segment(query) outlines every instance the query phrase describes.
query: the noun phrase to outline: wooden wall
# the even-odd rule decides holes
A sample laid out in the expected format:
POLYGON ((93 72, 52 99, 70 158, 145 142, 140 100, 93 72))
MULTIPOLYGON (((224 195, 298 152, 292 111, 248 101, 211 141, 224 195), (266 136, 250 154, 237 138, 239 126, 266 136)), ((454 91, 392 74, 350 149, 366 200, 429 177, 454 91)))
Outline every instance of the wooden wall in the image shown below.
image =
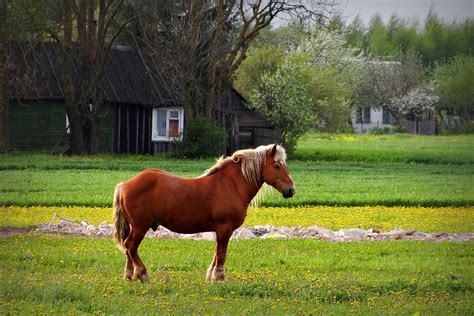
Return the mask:
POLYGON ((7 101, 5 105, 0 104, 0 152, 4 152, 7 151, 8 147, 9 138, 8 131, 9 133, 8 124, 8 112, 9 106, 7 101))
POLYGON ((114 152, 119 153, 149 154, 156 152, 154 145, 151 140, 152 108, 130 104, 118 104, 114 106, 115 110, 114 139, 114 152))
MULTIPOLYGON (((39 150, 51 152, 54 148, 59 149, 66 149, 69 135, 65 133, 66 127, 66 115, 63 102, 48 100, 46 101, 24 102, 10 101, 8 116, 9 149, 18 150, 39 150)), ((109 114, 101 119, 100 134, 100 150, 104 152, 108 152, 112 150, 112 121, 109 114)))

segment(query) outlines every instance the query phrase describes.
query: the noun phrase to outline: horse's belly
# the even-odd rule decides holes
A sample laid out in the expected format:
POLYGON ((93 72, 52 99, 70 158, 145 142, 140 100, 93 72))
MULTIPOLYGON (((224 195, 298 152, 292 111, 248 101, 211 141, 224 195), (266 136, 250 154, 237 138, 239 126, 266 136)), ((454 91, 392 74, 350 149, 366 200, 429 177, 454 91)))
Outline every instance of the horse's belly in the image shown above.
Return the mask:
POLYGON ((165 215, 163 211, 157 218, 157 224, 158 224, 172 231, 179 233, 195 233, 208 231, 212 231, 212 223, 210 218, 204 214, 195 212, 183 212, 178 209, 173 210, 169 210, 165 215))
POLYGON ((202 227, 195 226, 197 227, 179 226, 181 225, 175 226, 167 226, 161 225, 164 227, 176 233, 183 234, 193 234, 197 233, 214 231, 211 227, 201 226, 202 227))

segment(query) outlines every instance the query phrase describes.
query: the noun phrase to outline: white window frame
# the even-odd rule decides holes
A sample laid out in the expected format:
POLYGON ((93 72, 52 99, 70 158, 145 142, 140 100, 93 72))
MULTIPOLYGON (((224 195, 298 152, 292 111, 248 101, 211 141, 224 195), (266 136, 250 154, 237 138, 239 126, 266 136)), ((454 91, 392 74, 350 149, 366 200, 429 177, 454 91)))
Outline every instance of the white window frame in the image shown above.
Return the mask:
POLYGON ((157 107, 153 108, 152 115, 152 127, 151 134, 152 141, 170 142, 177 140, 181 141, 182 139, 184 127, 184 109, 181 107, 171 107, 167 108, 157 107), (157 111, 162 110, 166 110, 166 136, 157 135, 156 125, 157 123, 157 111), (178 111, 178 119, 179 137, 169 137, 169 129, 170 113, 173 111, 178 111))

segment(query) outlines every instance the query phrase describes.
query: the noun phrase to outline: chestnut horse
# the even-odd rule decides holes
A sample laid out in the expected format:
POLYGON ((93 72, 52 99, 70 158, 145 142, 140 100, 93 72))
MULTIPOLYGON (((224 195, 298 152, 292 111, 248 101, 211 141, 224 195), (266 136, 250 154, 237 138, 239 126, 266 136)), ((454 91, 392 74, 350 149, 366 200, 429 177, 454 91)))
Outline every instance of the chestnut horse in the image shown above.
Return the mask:
POLYGON ((206 281, 225 280, 224 265, 228 242, 234 230, 241 226, 245 219, 248 205, 265 182, 281 192, 284 198, 292 197, 296 190, 285 163, 286 155, 285 150, 279 145, 259 146, 255 149, 239 150, 230 157, 219 159, 216 164, 199 177, 192 179, 182 178, 157 169, 149 169, 141 172, 128 181, 116 185, 113 204, 114 212, 114 240, 127 256, 124 272, 124 279, 131 280, 137 278, 143 282, 148 282, 147 270, 137 253, 139 245, 150 228, 156 230, 160 225, 178 233, 194 233, 211 231, 215 232, 217 245, 214 257, 206 276, 206 281))

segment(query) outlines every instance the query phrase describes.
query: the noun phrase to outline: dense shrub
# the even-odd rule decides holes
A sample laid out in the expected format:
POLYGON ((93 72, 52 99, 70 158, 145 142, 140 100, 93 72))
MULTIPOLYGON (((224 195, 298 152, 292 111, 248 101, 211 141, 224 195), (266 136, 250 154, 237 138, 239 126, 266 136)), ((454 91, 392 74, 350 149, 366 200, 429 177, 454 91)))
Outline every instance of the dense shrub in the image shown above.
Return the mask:
POLYGON ((393 126, 391 127, 388 126, 384 127, 374 127, 369 130, 369 133, 372 134, 379 135, 386 134, 403 133, 407 133, 408 131, 405 127, 401 126, 393 126))
POLYGON ((221 129, 212 121, 199 117, 186 122, 183 140, 182 142, 175 141, 175 146, 174 155, 181 158, 191 158, 191 159, 221 156, 226 153, 227 136, 226 132, 221 129))
POLYGON ((471 134, 474 134, 474 121, 464 121, 466 122, 461 122, 457 124, 451 126, 443 130, 442 129, 442 134, 449 135, 471 134))

